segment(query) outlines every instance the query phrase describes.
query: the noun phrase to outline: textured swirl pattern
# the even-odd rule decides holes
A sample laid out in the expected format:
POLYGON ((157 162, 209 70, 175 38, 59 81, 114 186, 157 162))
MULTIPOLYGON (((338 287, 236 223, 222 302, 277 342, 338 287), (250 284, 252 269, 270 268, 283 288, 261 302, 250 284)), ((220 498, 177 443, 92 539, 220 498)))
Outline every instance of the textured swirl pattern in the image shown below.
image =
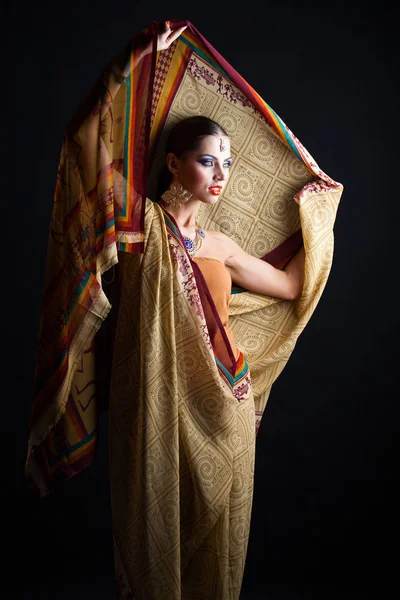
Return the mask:
POLYGON ((207 114, 215 108, 217 101, 215 97, 209 94, 204 90, 199 89, 198 86, 189 82, 184 94, 180 95, 177 99, 176 109, 182 119, 183 116, 192 116, 202 114, 207 114))
MULTIPOLYGON (((91 106, 85 113, 91 117, 73 134, 68 130, 61 153, 52 217, 46 292, 37 366, 45 385, 35 403, 36 416, 30 436, 27 472, 45 494, 53 483, 81 470, 92 461, 96 439, 96 398, 102 390, 95 380, 102 366, 95 348, 100 339, 94 337, 111 310, 113 340, 102 355, 109 367, 103 377, 107 396, 111 372, 110 414, 110 466, 112 512, 118 597, 122 600, 239 600, 247 548, 253 487, 255 438, 272 385, 284 368, 323 291, 332 263, 334 221, 342 187, 323 173, 305 148, 251 87, 227 65, 218 67, 221 57, 189 26, 167 52, 157 52, 154 79, 151 60, 144 60, 113 98, 108 90, 109 66, 96 83, 96 120, 91 106), (306 256, 304 289, 299 300, 290 302, 244 292, 233 297, 230 323, 237 345, 246 351, 252 382, 242 355, 235 366, 242 370, 233 377, 216 362, 193 268, 176 230, 164 220, 160 207, 143 198, 143 186, 149 159, 152 163, 149 180, 150 198, 154 199, 157 176, 163 162, 166 136, 171 125, 183 117, 203 114, 223 123, 231 136, 233 163, 229 184, 215 205, 201 210, 200 223, 206 228, 224 231, 257 257, 275 249, 276 264, 284 264, 281 244, 301 225, 306 256), (106 290, 121 292, 121 303, 108 301, 100 275, 116 264, 117 282, 106 290), (142 208, 146 210, 144 229, 141 222, 142 208), (143 255, 134 257, 129 253, 143 250, 143 255)), ((137 46, 132 43, 132 66, 137 46)))
MULTIPOLYGON (((266 135, 265 128, 260 125, 262 124, 257 123, 252 136, 249 140, 246 154, 252 164, 256 164, 262 169, 271 174, 275 173, 279 167, 281 159, 282 150, 280 140, 274 135, 266 135)), ((285 149, 287 153, 289 151, 285 149)))
MULTIPOLYGON (((234 394, 219 376, 206 331, 204 316, 189 260, 170 237, 167 243, 157 207, 147 212, 146 241, 153 250, 143 256, 141 287, 142 304, 124 302, 115 348, 111 413, 114 426, 111 442, 113 518, 116 541, 116 572, 135 598, 158 600, 185 598, 238 600, 249 535, 254 471, 254 434, 258 431, 272 385, 285 366, 322 293, 329 273, 333 250, 332 230, 341 190, 317 184, 307 170, 253 108, 241 99, 240 91, 198 56, 193 56, 174 98, 159 139, 150 179, 155 180, 163 160, 166 136, 172 123, 190 114, 204 114, 220 122, 230 135, 233 160, 230 179, 222 197, 214 206, 202 206, 198 219, 204 228, 223 231, 253 255, 261 257, 276 248, 301 226, 306 253, 305 282, 301 298, 296 303, 245 292, 232 296, 229 322, 237 345, 245 354, 251 369, 252 387, 246 379, 234 394), (142 368, 137 356, 128 352, 138 328, 135 310, 140 316, 146 370, 144 383, 133 397, 128 393, 132 372, 142 368), (137 543, 138 538, 147 540, 147 561, 137 543)), ((127 271, 124 278, 128 287, 132 275, 127 271)))
MULTIPOLYGON (((188 285, 192 275, 190 263, 166 235, 162 227, 163 218, 159 207, 153 205, 146 217, 146 242, 152 250, 144 254, 142 265, 132 272, 129 259, 121 259, 120 272, 122 289, 129 288, 133 276, 141 272, 141 294, 133 304, 124 300, 116 333, 113 378, 111 386, 110 417, 112 425, 110 435, 111 481, 117 579, 121 588, 125 586, 141 598, 159 599, 184 597, 225 598, 227 589, 235 589, 235 596, 239 593, 249 535, 254 471, 255 431, 255 409, 251 389, 246 380, 240 403, 220 378, 212 351, 202 333, 203 314, 198 308, 196 294, 188 285), (138 331, 146 332, 142 347, 149 358, 141 367, 137 355, 131 355, 132 339, 137 339, 138 331), (119 383, 141 368, 146 383, 121 390, 119 383), (186 567, 181 581, 180 564, 186 567), (171 572, 179 573, 178 579, 170 576, 171 572), (210 576, 218 565, 214 578, 210 576)), ((129 290, 125 298, 132 298, 129 290)))
POLYGON ((228 134, 230 138, 232 147, 238 150, 240 150, 246 140, 244 133, 252 123, 253 117, 245 112, 233 106, 228 103, 224 103, 221 108, 223 109, 219 118, 219 122, 228 134))
POLYGON ((280 172, 280 178, 287 181, 291 183, 297 182, 297 184, 303 186, 310 181, 310 175, 303 163, 296 158, 291 152, 287 150, 287 155, 286 159, 282 165, 280 172))

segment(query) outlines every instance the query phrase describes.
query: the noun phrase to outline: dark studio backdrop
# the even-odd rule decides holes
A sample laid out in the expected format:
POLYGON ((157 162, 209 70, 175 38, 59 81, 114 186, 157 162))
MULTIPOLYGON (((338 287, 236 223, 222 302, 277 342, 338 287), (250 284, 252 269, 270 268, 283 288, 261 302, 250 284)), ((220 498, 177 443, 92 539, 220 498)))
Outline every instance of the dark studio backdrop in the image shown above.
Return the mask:
POLYGON ((8 35, 9 70, 2 89, 7 100, 6 134, 8 159, 5 202, 8 219, 3 232, 3 313, 4 356, 2 437, 4 458, 16 446, 16 463, 3 459, 3 501, 8 499, 16 478, 16 500, 4 518, 17 545, 18 583, 23 585, 25 599, 113 599, 114 587, 108 480, 107 415, 101 415, 99 448, 94 464, 50 496, 39 500, 27 493, 24 471, 32 397, 32 384, 50 214, 60 149, 66 123, 107 61, 121 49, 131 36, 157 20, 188 19, 283 119, 328 175, 345 185, 335 227, 335 259, 324 294, 281 376, 273 387, 257 441, 256 476, 251 533, 242 598, 360 598, 373 589, 375 598, 389 598, 395 593, 399 530, 397 517, 399 385, 399 269, 396 249, 399 218, 398 171, 396 69, 399 58, 399 21, 394 2, 368 6, 360 2, 264 2, 236 6, 231 3, 92 1, 42 2, 24 7, 10 2, 3 26, 8 35))

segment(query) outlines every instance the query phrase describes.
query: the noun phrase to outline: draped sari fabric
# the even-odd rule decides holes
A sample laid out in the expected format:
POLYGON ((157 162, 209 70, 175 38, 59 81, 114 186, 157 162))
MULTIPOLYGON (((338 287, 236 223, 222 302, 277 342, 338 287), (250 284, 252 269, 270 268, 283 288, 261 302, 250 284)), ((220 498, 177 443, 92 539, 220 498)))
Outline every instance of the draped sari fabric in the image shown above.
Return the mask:
POLYGON ((190 260, 171 223, 158 206, 148 200, 145 227, 145 251, 139 262, 136 256, 121 255, 118 274, 121 286, 121 296, 114 348, 110 402, 110 458, 111 492, 117 580, 121 595, 132 593, 135 598, 238 598, 247 548, 253 487, 255 422, 253 397, 246 364, 241 366, 244 372, 227 380, 219 374, 190 260))
POLYGON ((325 287, 333 258, 333 225, 343 186, 326 175, 279 117, 189 22, 171 21, 173 28, 186 23, 186 31, 165 51, 155 52, 156 24, 134 37, 117 64, 131 67, 126 84, 116 86, 113 64, 108 65, 86 100, 68 126, 60 158, 50 230, 35 379, 36 386, 26 467, 27 475, 42 495, 49 493, 58 481, 72 476, 91 462, 95 449, 98 404, 110 403, 110 477, 117 580, 120 598, 207 598, 236 600, 239 596, 248 541, 253 484, 255 438, 272 385, 286 364, 325 287), (214 206, 202 206, 198 219, 204 228, 224 231, 247 251, 282 269, 304 243, 305 253, 305 281, 301 298, 290 302, 251 293, 236 286, 232 288, 229 323, 241 354, 236 361, 200 270, 187 253, 175 221, 155 203, 157 177, 164 159, 165 141, 171 126, 183 117, 202 114, 220 123, 230 136, 233 161, 230 178, 222 196, 214 206), (152 38, 153 51, 143 57, 140 52, 152 38))

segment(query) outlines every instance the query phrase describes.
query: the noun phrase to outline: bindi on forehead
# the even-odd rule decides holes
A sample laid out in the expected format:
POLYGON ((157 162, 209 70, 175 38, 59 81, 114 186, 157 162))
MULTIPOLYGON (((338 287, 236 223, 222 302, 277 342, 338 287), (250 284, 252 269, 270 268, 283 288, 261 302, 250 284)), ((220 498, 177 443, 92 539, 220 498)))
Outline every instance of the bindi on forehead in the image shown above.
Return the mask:
POLYGON ((213 135, 205 136, 201 139, 197 149, 197 152, 202 155, 219 155, 224 152, 229 152, 230 146, 230 140, 228 136, 219 134, 220 135, 213 135))
POLYGON ((220 138, 220 151, 223 152, 227 149, 227 138, 221 137, 220 138))

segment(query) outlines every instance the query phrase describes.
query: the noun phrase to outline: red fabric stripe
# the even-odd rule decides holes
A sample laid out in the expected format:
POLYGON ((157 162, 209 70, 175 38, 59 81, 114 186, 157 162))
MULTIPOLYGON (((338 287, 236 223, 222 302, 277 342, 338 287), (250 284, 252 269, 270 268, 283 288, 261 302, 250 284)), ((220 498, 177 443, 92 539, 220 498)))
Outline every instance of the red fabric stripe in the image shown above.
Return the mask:
POLYGON ((266 262, 277 268, 281 268, 299 251, 303 244, 303 241, 301 229, 299 229, 277 247, 261 258, 266 262))

